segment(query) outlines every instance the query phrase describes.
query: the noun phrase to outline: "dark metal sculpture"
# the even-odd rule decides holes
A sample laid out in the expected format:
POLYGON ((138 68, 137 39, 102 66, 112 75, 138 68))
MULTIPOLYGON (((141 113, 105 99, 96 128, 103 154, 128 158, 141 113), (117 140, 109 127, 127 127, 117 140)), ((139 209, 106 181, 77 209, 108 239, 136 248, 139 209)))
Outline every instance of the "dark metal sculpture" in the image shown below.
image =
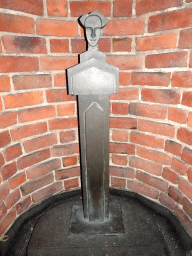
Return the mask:
POLYGON ((68 86, 69 94, 78 95, 79 118, 80 134, 80 144, 83 194, 83 209, 79 206, 74 206, 72 212, 72 217, 70 231, 72 233, 105 233, 119 233, 123 232, 123 226, 120 214, 120 210, 118 206, 109 206, 109 95, 118 92, 119 69, 106 63, 106 55, 98 50, 98 43, 101 29, 107 24, 108 20, 101 13, 94 11, 89 14, 83 15, 80 19, 81 25, 85 27, 87 41, 88 43, 88 50, 80 55, 80 64, 68 69, 68 86), (95 227, 95 222, 100 223, 99 226, 95 227), (112 226, 112 222, 116 224, 116 228, 112 226))

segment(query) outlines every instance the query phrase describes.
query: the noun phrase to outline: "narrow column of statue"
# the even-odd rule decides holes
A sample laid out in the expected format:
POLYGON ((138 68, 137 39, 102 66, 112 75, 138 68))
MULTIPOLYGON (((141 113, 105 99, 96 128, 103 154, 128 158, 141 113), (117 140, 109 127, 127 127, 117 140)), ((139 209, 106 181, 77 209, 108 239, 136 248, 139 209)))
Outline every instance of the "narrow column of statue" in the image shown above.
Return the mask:
MULTIPOLYGON (((106 63, 106 55, 98 50, 98 45, 101 29, 107 24, 108 20, 100 13, 95 11, 88 14, 86 14, 79 18, 81 24, 85 29, 86 37, 88 45, 88 50, 80 55, 80 64, 69 69, 68 70, 68 86, 69 94, 78 95, 78 110, 80 137, 81 172, 82 176, 83 204, 83 211, 84 221, 88 221, 90 227, 91 223, 107 223, 109 220, 110 213, 109 200, 109 95, 118 92, 118 86, 119 72, 118 68, 112 66, 106 63)), ((82 227, 80 221, 81 210, 77 207, 74 206, 72 216, 71 232, 78 233, 82 227)), ((109 225, 108 226, 104 226, 96 232, 106 233, 115 232, 112 227, 109 225)), ((93 232, 93 228, 86 227, 89 233, 93 232)))

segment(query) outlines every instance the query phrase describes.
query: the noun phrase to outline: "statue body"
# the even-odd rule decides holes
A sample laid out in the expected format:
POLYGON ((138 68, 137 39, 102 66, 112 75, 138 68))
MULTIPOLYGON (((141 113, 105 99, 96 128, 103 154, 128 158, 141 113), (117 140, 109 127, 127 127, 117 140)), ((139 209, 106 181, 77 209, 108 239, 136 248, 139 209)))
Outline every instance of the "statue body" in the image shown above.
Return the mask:
MULTIPOLYGON (((78 101, 80 140, 81 167, 82 175, 83 205, 83 213, 84 219, 91 223, 100 222, 98 223, 103 223, 109 220, 109 166, 109 95, 118 92, 119 69, 106 63, 106 55, 98 50, 98 42, 100 35, 101 29, 107 24, 108 20, 100 13, 95 11, 89 14, 83 15, 80 19, 81 25, 85 27, 87 41, 88 43, 88 50, 80 55, 80 64, 68 69, 68 86, 69 94, 78 95, 78 101)), ((71 226, 71 233, 81 229, 77 224, 76 219, 79 219, 78 208, 71 214, 75 216, 71 223, 76 223, 71 226)), ((93 228, 92 226, 86 230, 93 232, 93 228)), ((108 227, 107 232, 112 229, 108 227)))

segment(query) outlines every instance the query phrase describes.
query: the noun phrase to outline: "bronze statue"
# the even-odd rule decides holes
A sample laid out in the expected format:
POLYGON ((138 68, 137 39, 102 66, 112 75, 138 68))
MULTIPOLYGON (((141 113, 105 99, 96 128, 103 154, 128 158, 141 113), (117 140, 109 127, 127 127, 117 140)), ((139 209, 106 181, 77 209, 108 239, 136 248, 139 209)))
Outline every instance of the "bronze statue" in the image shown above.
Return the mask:
POLYGON ((118 92, 119 69, 106 63, 106 55, 98 50, 98 42, 101 30, 107 23, 108 19, 104 17, 101 13, 95 11, 84 15, 79 19, 81 24, 85 28, 88 45, 88 50, 80 55, 80 64, 68 69, 68 88, 69 94, 78 95, 78 107, 80 138, 80 150, 82 178, 83 206, 73 205, 70 229, 70 233, 87 235, 92 234, 113 234, 122 233, 124 230, 119 206, 109 204, 109 95, 118 92))

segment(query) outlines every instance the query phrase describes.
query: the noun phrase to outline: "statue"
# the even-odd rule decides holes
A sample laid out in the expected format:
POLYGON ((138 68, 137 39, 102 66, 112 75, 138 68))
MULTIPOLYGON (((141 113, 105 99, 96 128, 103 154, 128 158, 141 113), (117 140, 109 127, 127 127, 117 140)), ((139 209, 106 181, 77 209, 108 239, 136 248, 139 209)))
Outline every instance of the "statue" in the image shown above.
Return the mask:
POLYGON ((81 24, 85 27, 87 42, 88 40, 88 50, 98 50, 98 41, 100 37, 101 28, 103 28, 108 23, 108 19, 106 18, 100 13, 96 11, 94 11, 89 14, 87 14, 83 15, 80 19, 81 24))
POLYGON ((88 45, 88 50, 80 55, 80 64, 77 65, 67 70, 68 78, 68 93, 74 95, 78 95, 78 107, 80 138, 80 148, 82 179, 83 202, 83 206, 73 205, 70 229, 70 233, 75 234, 82 234, 86 235, 93 234, 112 234, 123 233, 124 229, 119 205, 110 205, 109 202, 109 95, 118 92, 119 69, 106 63, 106 55, 98 50, 98 42, 100 35, 101 29, 107 24, 108 20, 100 12, 94 11, 89 14, 86 14, 79 18, 81 25, 85 28, 88 45))

